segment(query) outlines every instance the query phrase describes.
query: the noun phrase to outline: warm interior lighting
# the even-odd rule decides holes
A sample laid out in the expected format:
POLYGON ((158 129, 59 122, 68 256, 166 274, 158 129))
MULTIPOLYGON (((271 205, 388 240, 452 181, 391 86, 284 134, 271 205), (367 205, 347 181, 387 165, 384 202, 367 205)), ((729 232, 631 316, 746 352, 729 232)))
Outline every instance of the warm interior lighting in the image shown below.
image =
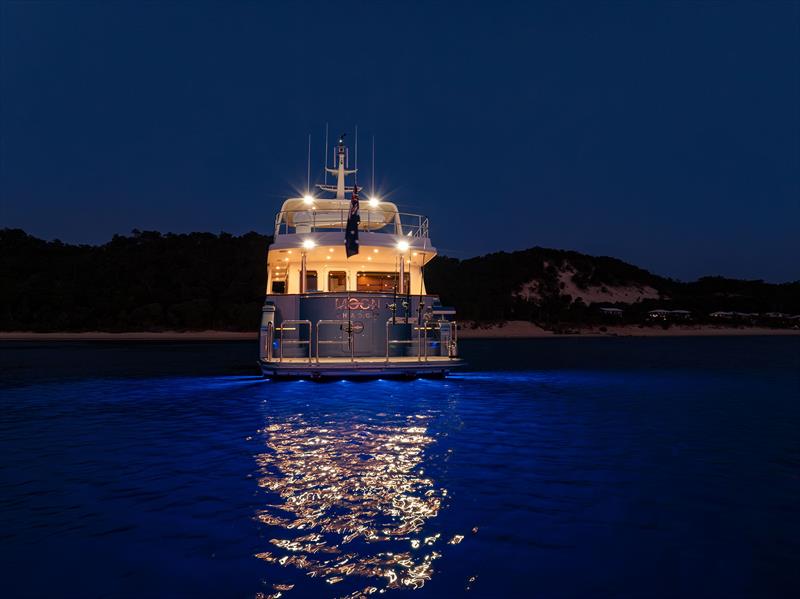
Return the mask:
POLYGON ((368 261, 370 261, 373 259, 371 258, 373 257, 369 256, 367 258, 368 261))
POLYGON ((307 250, 310 250, 316 247, 316 243, 311 239, 307 239, 303 241, 303 248, 307 250))
POLYGON ((396 245, 397 249, 401 252, 406 252, 409 248, 409 244, 408 242, 404 240, 400 240, 396 245))

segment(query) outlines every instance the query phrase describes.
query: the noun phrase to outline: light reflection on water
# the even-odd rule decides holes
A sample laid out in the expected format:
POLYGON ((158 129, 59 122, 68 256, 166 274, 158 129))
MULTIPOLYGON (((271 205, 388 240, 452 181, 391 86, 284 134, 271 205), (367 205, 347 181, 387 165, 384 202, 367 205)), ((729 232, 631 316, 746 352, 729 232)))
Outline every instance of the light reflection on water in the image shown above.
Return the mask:
MULTIPOLYGON (((325 417, 321 423, 314 423, 300 413, 283 419, 269 418, 264 430, 266 451, 256 456, 262 474, 258 485, 270 491, 274 501, 256 515, 270 529, 269 549, 258 553, 257 557, 271 564, 298 569, 311 577, 324 579, 329 584, 349 582, 360 587, 345 596, 360 597, 391 589, 418 589, 431 579, 435 571, 433 562, 441 556, 442 547, 448 541, 438 532, 425 533, 426 526, 445 506, 447 492, 426 474, 423 462, 425 449, 436 441, 427 431, 431 415, 419 414, 405 416, 380 414, 363 422, 340 421, 334 416, 325 417)), ((293 586, 282 581, 273 584, 273 597, 278 597, 293 586)), ((449 539, 451 543, 459 543, 463 536, 457 535, 449 539)))

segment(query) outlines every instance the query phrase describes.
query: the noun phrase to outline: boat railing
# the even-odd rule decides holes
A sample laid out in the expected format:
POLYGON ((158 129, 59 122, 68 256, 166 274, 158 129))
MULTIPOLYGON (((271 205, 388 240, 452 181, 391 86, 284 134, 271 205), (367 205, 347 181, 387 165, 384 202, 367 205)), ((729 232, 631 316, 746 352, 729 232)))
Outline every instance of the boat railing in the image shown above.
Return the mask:
MULTIPOLYGON (((349 210, 339 209, 320 209, 310 208, 305 210, 292 210, 279 212, 276 217, 275 224, 275 235, 320 232, 343 232, 346 227, 349 214, 349 210)), ((389 212, 378 209, 366 209, 360 211, 359 231, 383 233, 412 237, 429 238, 429 223, 428 218, 420 214, 389 212)))
MULTIPOLYGON (((351 324, 348 320, 321 319, 314 324, 309 320, 284 320, 279 327, 268 322, 265 342, 267 346, 267 361, 273 361, 273 351, 274 333, 278 331, 278 362, 284 362, 284 345, 308 346, 308 362, 320 365, 320 345, 337 345, 347 342, 349 346, 351 363, 356 361, 355 352, 355 337, 352 333, 351 324), (320 328, 325 326, 335 326, 344 327, 348 334, 347 340, 339 339, 320 339, 320 328), (284 338, 284 331, 298 331, 298 339, 284 338), (308 339, 303 339, 300 335, 300 329, 307 327, 308 339), (312 329, 314 334, 312 343, 312 329)), ((396 322, 398 319, 388 319, 386 323, 385 362, 389 364, 393 356, 390 355, 392 347, 405 345, 409 347, 411 355, 405 357, 415 358, 420 362, 428 362, 431 345, 442 342, 441 335, 429 333, 439 331, 442 323, 438 321, 427 321, 422 324, 396 322), (397 339, 390 338, 390 325, 407 324, 413 333, 409 338, 397 339)), ((446 356, 452 359, 457 358, 458 324, 454 321, 447 321, 451 331, 447 341, 446 356)), ((438 357, 441 354, 432 354, 438 357)))
POLYGON ((392 339, 390 336, 390 325, 394 325, 399 324, 393 319, 388 319, 386 323, 386 352, 385 357, 387 365, 390 360, 390 347, 398 345, 411 345, 416 343, 419 344, 418 340, 410 339, 392 339))
POLYGON ((285 344, 296 345, 308 345, 308 360, 310 365, 312 363, 311 342, 311 332, 312 324, 310 320, 284 320, 280 327, 276 328, 279 332, 279 361, 283 362, 283 349, 285 344), (303 339, 298 337, 298 339, 284 339, 283 333, 286 331, 300 330, 298 329, 303 326, 308 326, 308 339, 303 339))
POLYGON ((272 321, 267 322, 267 329, 266 334, 264 337, 264 341, 265 345, 264 349, 264 353, 267 357, 267 361, 272 361, 272 353, 274 337, 274 325, 272 321))
POLYGON ((319 347, 321 344, 336 345, 342 344, 343 340, 339 339, 329 340, 321 340, 320 337, 319 330, 321 325, 325 326, 336 325, 347 328, 343 329, 348 333, 348 341, 350 352, 350 359, 353 363, 355 355, 355 338, 352 334, 352 323, 346 320, 319 320, 316 324, 316 344, 315 348, 316 362, 318 365, 320 360, 319 347))

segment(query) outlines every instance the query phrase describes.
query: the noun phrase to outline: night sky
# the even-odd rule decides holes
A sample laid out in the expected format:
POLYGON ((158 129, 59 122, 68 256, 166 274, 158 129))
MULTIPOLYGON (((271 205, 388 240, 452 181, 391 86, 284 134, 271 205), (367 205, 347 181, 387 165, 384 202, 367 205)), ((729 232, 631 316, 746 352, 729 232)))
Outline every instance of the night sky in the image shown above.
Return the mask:
POLYGON ((285 197, 305 188, 307 134, 312 133, 313 174, 321 178, 325 122, 333 136, 359 125, 361 182, 369 186, 369 146, 375 134, 378 191, 405 210, 430 216, 432 238, 442 254, 463 258, 492 251, 544 246, 619 257, 660 274, 685 279, 710 274, 781 281, 800 279, 800 2, 739 3, 715 2, 417 4, 365 2, 312 4, 260 2, 199 3, 3 2, 0 29, 0 227, 19 227, 38 237, 97 244, 130 230, 271 232, 274 214, 285 197))

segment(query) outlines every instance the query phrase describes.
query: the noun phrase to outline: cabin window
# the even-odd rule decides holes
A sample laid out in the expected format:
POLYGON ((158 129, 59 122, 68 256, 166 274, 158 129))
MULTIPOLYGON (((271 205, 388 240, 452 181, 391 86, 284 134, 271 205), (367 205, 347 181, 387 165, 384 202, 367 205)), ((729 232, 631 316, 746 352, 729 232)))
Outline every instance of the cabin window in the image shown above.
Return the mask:
MULTIPOLYGON (((306 272, 306 281, 305 292, 315 292, 319 291, 318 286, 317 272, 308 270, 306 272)), ((299 276, 302 277, 302 271, 300 271, 299 276)), ((301 283, 303 278, 300 278, 301 283)))
POLYGON ((328 276, 328 291, 332 292, 345 291, 347 290, 347 276, 345 271, 331 271, 328 276))
MULTIPOLYGON (((370 292, 368 291, 381 292, 394 292, 397 287, 399 278, 398 273, 392 272, 357 272, 357 291, 370 292)), ((405 281, 406 289, 408 289, 410 280, 409 273, 405 273, 405 281)))
POLYGON ((274 294, 286 294, 286 282, 282 280, 272 280, 271 292, 274 294))

